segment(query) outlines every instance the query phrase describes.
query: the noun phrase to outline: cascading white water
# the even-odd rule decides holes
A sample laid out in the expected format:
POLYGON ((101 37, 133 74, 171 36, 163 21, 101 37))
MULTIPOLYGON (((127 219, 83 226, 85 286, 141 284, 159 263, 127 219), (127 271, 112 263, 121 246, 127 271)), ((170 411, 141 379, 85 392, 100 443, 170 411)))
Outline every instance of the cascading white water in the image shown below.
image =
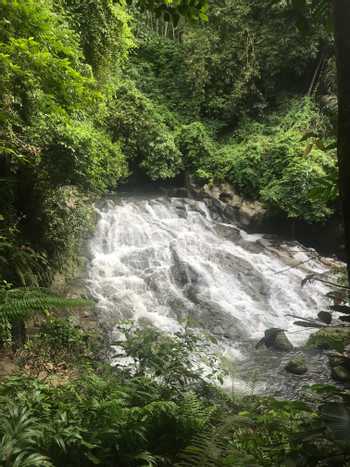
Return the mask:
POLYGON ((224 346, 235 358, 244 359, 242 343, 261 338, 266 328, 279 327, 288 331, 288 336, 295 345, 305 340, 305 332, 293 325, 294 319, 287 314, 313 318, 324 303, 324 286, 317 284, 301 288, 301 282, 307 273, 324 271, 325 267, 316 260, 306 261, 313 255, 296 243, 284 243, 258 235, 249 235, 237 226, 214 219, 204 202, 189 199, 163 196, 149 199, 145 198, 129 197, 115 201, 110 200, 99 211, 99 219, 95 235, 91 243, 91 263, 88 282, 90 291, 97 301, 100 319, 113 327, 120 319, 131 319, 151 323, 160 328, 171 332, 186 324, 201 328, 222 341, 224 346), (290 268, 304 261, 304 265, 290 268))

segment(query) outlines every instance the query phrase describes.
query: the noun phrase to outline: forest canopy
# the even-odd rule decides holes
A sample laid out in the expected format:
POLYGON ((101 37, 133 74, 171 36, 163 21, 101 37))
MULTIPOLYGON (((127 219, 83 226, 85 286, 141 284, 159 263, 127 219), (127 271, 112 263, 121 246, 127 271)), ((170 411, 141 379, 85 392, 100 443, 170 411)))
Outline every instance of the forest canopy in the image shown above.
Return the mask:
POLYGON ((57 204, 49 213, 45 207, 68 185, 84 193, 103 193, 117 188, 135 173, 143 180, 161 181, 190 176, 198 184, 230 182, 238 193, 250 199, 261 201, 281 216, 313 222, 326 221, 337 208, 335 140, 335 65, 330 34, 315 21, 309 21, 306 30, 299 30, 295 8, 285 2, 243 0, 212 2, 194 2, 185 15, 183 9, 186 2, 165 2, 131 3, 97 0, 89 3, 78 0, 42 1, 1 1, 0 24, 0 79, 1 101, 0 105, 1 231, 7 262, 19 245, 26 245, 30 261, 42 254, 52 256, 59 250, 60 238, 47 240, 45 233, 58 218, 65 224, 64 212, 57 204))

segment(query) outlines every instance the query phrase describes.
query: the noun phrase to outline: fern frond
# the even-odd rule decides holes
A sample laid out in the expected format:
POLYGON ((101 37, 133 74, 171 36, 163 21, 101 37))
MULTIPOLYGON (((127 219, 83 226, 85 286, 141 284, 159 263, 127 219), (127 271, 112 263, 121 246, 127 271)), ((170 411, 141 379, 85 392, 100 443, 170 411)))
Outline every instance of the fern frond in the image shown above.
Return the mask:
POLYGON ((183 449, 178 456, 178 462, 174 465, 177 467, 215 467, 223 465, 222 461, 230 452, 230 445, 228 441, 232 437, 235 424, 235 416, 230 415, 224 419, 216 420, 215 426, 208 422, 207 426, 193 437, 190 444, 183 449))
POLYGON ((204 404, 195 394, 191 393, 187 393, 181 403, 181 412, 183 419, 189 422, 196 426, 197 430, 202 430, 207 427, 210 420, 215 409, 204 404))
POLYGON ((179 462, 174 465, 177 467, 216 467, 217 465, 218 456, 220 455, 221 449, 216 444, 215 436, 213 440, 213 434, 212 430, 207 430, 195 436, 192 440, 191 445, 185 447, 179 456, 179 462))
POLYGON ((0 302, 0 319, 9 321, 24 320, 30 317, 33 313, 67 308, 68 309, 90 305, 93 303, 84 299, 78 299, 64 298, 50 293, 47 289, 35 288, 19 288, 9 290, 2 294, 0 302))

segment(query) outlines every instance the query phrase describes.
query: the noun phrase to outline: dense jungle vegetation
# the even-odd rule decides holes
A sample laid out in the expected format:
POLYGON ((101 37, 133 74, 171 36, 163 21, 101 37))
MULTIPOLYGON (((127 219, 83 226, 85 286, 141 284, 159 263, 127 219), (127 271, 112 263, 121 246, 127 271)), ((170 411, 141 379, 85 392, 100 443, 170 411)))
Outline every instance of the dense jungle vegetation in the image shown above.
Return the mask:
POLYGON ((141 331, 128 325, 122 329, 126 337, 119 345, 133 363, 113 370, 101 362, 106 352, 103 336, 74 326, 63 310, 93 306, 85 299, 62 298, 52 286, 59 274, 72 278, 79 267, 79 247, 94 223, 93 201, 125 184, 192 179, 198 186, 228 182, 244 198, 261 201, 274 216, 320 225, 340 215, 336 148, 337 112, 336 63, 333 34, 314 10, 305 7, 309 2, 242 0, 183 1, 118 2, 111 0, 0 0, 0 358, 13 348, 20 372, 0 382, 0 465, 8 467, 60 466, 337 466, 350 465, 349 393, 332 387, 315 386, 312 404, 224 394, 214 383, 223 373, 202 337, 190 332, 169 337, 151 328, 141 331), (192 360, 193 353, 206 360, 212 370, 210 383, 192 360))

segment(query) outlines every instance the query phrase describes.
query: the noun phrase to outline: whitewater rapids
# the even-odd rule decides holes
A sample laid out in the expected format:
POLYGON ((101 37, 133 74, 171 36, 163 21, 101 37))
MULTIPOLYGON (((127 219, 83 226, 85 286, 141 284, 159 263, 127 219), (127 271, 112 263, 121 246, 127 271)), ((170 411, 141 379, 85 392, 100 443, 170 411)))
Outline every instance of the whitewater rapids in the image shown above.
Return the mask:
MULTIPOLYGON (((285 329, 290 340, 296 346, 304 344, 309 332, 294 325, 292 314, 312 319, 326 305, 324 285, 315 283, 301 288, 301 280, 310 272, 322 272, 327 269, 314 252, 297 243, 279 241, 272 237, 258 234, 248 234, 237 225, 209 209, 205 202, 186 198, 165 196, 147 197, 129 196, 119 199, 105 201, 98 209, 99 218, 95 234, 90 244, 91 260, 89 270, 88 287, 97 304, 99 319, 113 328, 121 320, 130 319, 143 324, 148 323, 168 332, 174 332, 185 326, 198 328, 213 336, 221 343, 222 351, 248 371, 252 366, 252 357, 261 368, 261 353, 254 350, 255 342, 263 336, 265 329, 272 327, 285 329)), ((271 362, 277 359, 269 353, 267 359, 271 362)), ((276 372, 280 363, 280 357, 277 364, 273 365, 276 372)))

